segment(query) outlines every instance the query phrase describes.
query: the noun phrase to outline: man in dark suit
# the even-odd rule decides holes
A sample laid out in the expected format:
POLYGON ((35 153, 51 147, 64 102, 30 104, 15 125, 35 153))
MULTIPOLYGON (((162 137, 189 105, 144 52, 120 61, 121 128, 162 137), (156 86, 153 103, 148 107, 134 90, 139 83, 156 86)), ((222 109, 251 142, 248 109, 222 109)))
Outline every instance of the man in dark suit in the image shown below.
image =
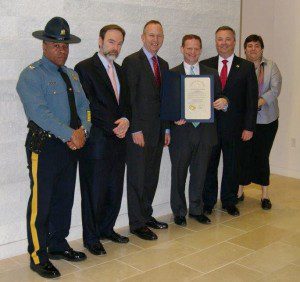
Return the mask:
POLYGON ((131 136, 128 136, 127 181, 127 193, 129 220, 130 229, 132 233, 145 240, 155 240, 158 236, 148 228, 163 229, 168 227, 167 223, 159 222, 152 216, 152 204, 157 186, 158 182, 161 158, 164 145, 168 145, 170 141, 170 135, 167 129, 167 123, 160 120, 160 100, 162 75, 164 70, 168 70, 168 63, 156 55, 162 45, 164 37, 161 23, 157 21, 153 20, 145 24, 141 38, 143 42, 143 48, 137 52, 132 54, 124 59, 123 66, 125 71, 129 89, 132 109, 131 131, 131 136))
MULTIPOLYGON (((188 169, 190 167, 189 202, 189 216, 204 224, 210 223, 210 219, 203 214, 203 201, 202 196, 207 168, 210 158, 212 147, 217 144, 217 134, 216 123, 211 123, 187 122, 183 119, 175 122, 170 125, 170 130, 172 141, 169 148, 172 166, 171 173, 171 206, 174 216, 175 223, 182 226, 186 226, 186 220, 187 208, 185 196, 185 185, 188 169)), ((221 86, 217 71, 199 63, 199 59, 202 49, 202 42, 200 37, 193 34, 183 36, 181 50, 185 61, 171 70, 177 73, 185 75, 214 75, 214 95, 215 101, 213 105, 216 110, 226 110, 228 103, 226 98, 221 96, 221 86)))
POLYGON ((114 62, 121 50, 125 35, 125 31, 119 25, 107 25, 100 30, 99 39, 99 52, 94 54, 94 56, 83 61, 77 64, 75 68, 79 75, 83 88, 90 103, 92 127, 89 138, 80 158, 80 162, 79 166, 82 202, 83 242, 90 252, 95 255, 101 255, 106 253, 99 240, 104 238, 119 243, 128 243, 128 238, 116 233, 113 229, 120 209, 122 197, 126 155, 126 145, 125 136, 129 126, 129 98, 127 101, 126 85, 126 81, 120 66, 114 62))
POLYGON ((202 63, 217 70, 219 74, 222 86, 222 93, 229 99, 229 106, 226 112, 221 111, 217 113, 218 136, 218 143, 213 149, 211 158, 206 177, 204 192, 204 200, 205 212, 210 214, 217 200, 218 186, 217 174, 221 150, 223 154, 223 172, 221 188, 221 196, 222 206, 230 215, 239 216, 239 211, 236 206, 237 199, 239 164, 239 153, 241 142, 246 142, 252 138, 256 120, 258 95, 257 81, 253 64, 245 60, 234 55, 235 41, 235 32, 231 27, 223 26, 218 28, 215 34, 216 48, 218 52, 218 56, 202 61, 202 63))

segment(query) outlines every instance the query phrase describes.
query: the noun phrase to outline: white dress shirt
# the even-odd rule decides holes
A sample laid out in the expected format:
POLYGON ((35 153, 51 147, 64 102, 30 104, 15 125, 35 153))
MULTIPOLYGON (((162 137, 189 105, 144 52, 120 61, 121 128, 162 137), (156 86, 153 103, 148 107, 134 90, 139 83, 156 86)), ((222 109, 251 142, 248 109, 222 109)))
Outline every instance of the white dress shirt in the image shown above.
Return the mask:
POLYGON ((232 64, 234 56, 234 53, 229 57, 227 59, 223 58, 219 55, 218 60, 218 69, 219 77, 224 64, 223 63, 222 61, 225 60, 229 61, 227 63, 227 78, 230 71, 232 64))
POLYGON ((191 66, 193 66, 193 70, 195 75, 200 75, 200 69, 198 61, 196 64, 192 65, 187 64, 184 60, 183 66, 184 64, 185 73, 186 75, 190 75, 191 73, 191 66))

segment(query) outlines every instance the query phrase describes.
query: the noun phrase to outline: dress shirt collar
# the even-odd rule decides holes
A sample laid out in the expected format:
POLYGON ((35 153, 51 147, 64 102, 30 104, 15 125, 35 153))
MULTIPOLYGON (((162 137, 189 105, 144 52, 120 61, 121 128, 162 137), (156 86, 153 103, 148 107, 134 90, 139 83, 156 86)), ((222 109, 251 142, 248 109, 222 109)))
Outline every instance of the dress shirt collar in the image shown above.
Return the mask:
POLYGON ((228 61, 227 64, 229 63, 231 66, 234 57, 234 53, 226 59, 222 57, 219 55, 219 63, 223 63, 222 64, 224 63, 221 61, 226 60, 228 61))
POLYGON ((148 60, 152 60, 152 57, 155 56, 157 59, 157 54, 154 55, 150 53, 143 45, 143 49, 142 47, 144 53, 145 53, 146 56, 148 60))
POLYGON ((195 74, 195 75, 199 75, 200 73, 200 71, 199 62, 195 63, 197 64, 191 65, 189 64, 184 61, 183 63, 185 71, 186 74, 189 75, 190 75, 191 66, 195 67, 193 69, 193 70, 195 74))

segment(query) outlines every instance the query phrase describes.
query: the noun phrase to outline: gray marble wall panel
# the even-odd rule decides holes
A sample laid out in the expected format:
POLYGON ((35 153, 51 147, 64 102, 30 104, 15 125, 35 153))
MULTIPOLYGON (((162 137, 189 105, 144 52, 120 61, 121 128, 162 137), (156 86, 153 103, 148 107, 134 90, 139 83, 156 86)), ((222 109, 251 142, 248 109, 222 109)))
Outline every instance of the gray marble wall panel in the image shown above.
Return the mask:
MULTIPOLYGON (((67 19, 71 28, 71 32, 82 38, 82 43, 70 46, 70 54, 67 65, 72 67, 79 61, 91 55, 97 51, 97 44, 99 29, 105 24, 116 23, 124 27, 127 32, 121 55, 118 59, 119 64, 129 54, 138 50, 141 46, 140 37, 144 23, 151 19, 157 19, 163 23, 165 34, 165 41, 160 53, 169 63, 172 68, 183 60, 179 51, 182 35, 189 33, 195 33, 201 35, 203 42, 203 48, 202 59, 216 54, 214 44, 214 32, 218 26, 226 24, 232 26, 239 35, 240 15, 240 0, 94 0, 16 0, 12 1, 0 0, 0 119, 0 172, 0 258, 20 253, 26 252, 26 233, 25 218, 27 201, 29 193, 29 181, 24 146, 26 131, 26 118, 15 88, 19 74, 23 68, 41 57, 41 42, 32 37, 31 33, 36 30, 43 29, 47 21, 54 16, 61 16, 67 19)), ((161 166, 161 172, 158 190, 154 202, 154 209, 156 216, 170 211, 169 205, 170 185, 170 164, 168 151, 165 149, 161 166)), ((71 238, 76 238, 81 236, 80 196, 79 188, 77 183, 72 222, 71 238)), ((123 199, 118 226, 127 224, 126 187, 125 183, 123 199)))

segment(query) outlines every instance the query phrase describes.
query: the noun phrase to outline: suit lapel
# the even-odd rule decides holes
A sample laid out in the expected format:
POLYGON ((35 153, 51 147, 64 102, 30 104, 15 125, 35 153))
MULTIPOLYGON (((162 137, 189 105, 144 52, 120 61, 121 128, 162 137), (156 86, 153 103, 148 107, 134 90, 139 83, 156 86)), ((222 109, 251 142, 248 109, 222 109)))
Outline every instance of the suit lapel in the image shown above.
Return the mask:
POLYGON ((263 88, 263 92, 265 92, 269 86, 270 84, 271 72, 271 68, 269 64, 269 62, 264 59, 264 75, 263 88))
POLYGON ((207 73, 205 65, 199 63, 199 67, 200 73, 199 71, 200 75, 205 75, 209 74, 207 73))
POLYGON ((120 69, 119 66, 117 66, 114 62, 114 64, 118 78, 120 87, 119 94, 119 105, 121 105, 122 100, 123 102, 122 95, 123 91, 123 87, 122 74, 120 69))
POLYGON ((212 68, 216 69, 218 72, 218 64, 219 56, 216 56, 212 58, 212 68))
POLYGON ((99 57, 97 53, 93 56, 93 61, 94 65, 96 68, 99 74, 99 75, 102 79, 106 85, 109 90, 110 93, 113 97, 116 103, 117 103, 117 101, 114 90, 109 77, 106 70, 99 57))
POLYGON ((179 67, 179 73, 183 75, 186 75, 184 67, 184 63, 181 63, 179 67))
POLYGON ((234 56, 230 70, 226 83, 225 88, 225 90, 227 86, 234 82, 237 72, 238 74, 239 68, 239 61, 238 57, 234 55, 234 56))

